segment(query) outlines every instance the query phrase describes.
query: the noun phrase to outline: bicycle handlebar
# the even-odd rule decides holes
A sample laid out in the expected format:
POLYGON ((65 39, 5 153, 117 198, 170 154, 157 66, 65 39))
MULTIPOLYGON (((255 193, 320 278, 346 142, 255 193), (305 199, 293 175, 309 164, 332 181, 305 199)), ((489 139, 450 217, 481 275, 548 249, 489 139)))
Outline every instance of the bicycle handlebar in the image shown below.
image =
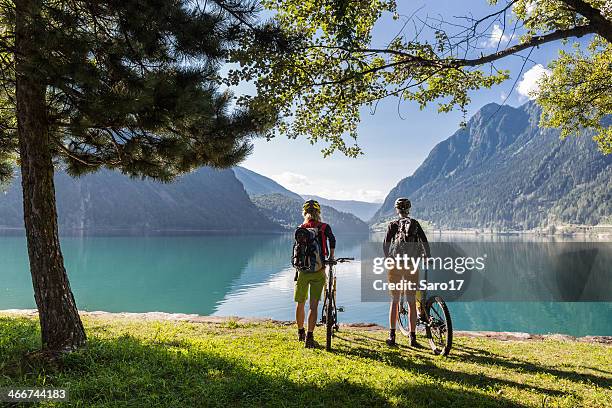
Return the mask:
POLYGON ((343 263, 348 262, 354 260, 354 258, 350 257, 342 257, 340 258, 336 258, 332 260, 325 260, 324 263, 330 265, 334 265, 338 263, 343 263))

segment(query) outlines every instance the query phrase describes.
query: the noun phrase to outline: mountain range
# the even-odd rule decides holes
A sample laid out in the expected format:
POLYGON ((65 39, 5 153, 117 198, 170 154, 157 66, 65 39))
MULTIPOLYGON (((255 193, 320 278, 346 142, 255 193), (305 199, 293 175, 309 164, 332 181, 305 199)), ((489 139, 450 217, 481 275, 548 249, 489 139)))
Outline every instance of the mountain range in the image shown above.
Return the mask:
MULTIPOLYGON (((110 231, 260 231, 271 232, 283 230, 279 225, 264 217, 252 202, 231 170, 218 170, 204 167, 180 177, 174 183, 162 183, 150 180, 132 179, 114 171, 104 170, 76 178, 71 177, 62 171, 56 171, 55 180, 59 226, 65 230, 110 231)), ((23 224, 21 186, 19 174, 2 195, 0 202, 0 226, 6 228, 21 228, 23 224)))
POLYGON ((300 195, 305 200, 313 199, 318 201, 322 205, 330 206, 340 211, 350 213, 365 221, 369 221, 380 207, 382 203, 374 203, 355 200, 340 200, 328 199, 315 195, 300 195))
POLYGON ((423 163, 412 175, 401 180, 388 194, 372 221, 377 221, 394 214, 394 201, 401 196, 411 198, 413 205, 413 214, 442 228, 474 228, 525 229, 562 223, 597 224, 612 214, 612 155, 604 155, 598 151, 590 133, 585 131, 581 135, 560 140, 560 132, 556 129, 543 129, 538 127, 540 108, 533 102, 529 102, 520 107, 501 106, 493 103, 483 107, 468 121, 467 126, 435 146, 423 163))
POLYGON ((272 179, 240 166, 233 167, 233 169, 236 176, 242 183, 250 197, 256 197, 262 195, 268 195, 268 200, 273 199, 270 195, 279 194, 294 199, 302 201, 312 199, 318 200, 320 204, 325 205, 341 212, 350 213, 355 215, 363 221, 368 221, 375 214, 376 210, 380 207, 380 203, 375 203, 353 200, 331 200, 315 195, 300 195, 287 189, 272 179))
POLYGON ((243 185, 246 191, 249 196, 254 196, 272 194, 281 194, 291 198, 301 200, 300 195, 289 190, 284 187, 270 178, 240 166, 236 166, 232 168, 236 177, 243 185))
MULTIPOLYGON (((589 132, 560 141, 559 130, 538 128, 540 110, 535 103, 530 102, 518 108, 489 104, 480 109, 463 128, 436 146, 413 174, 399 181, 381 205, 349 200, 330 200, 317 196, 300 196, 267 177, 242 167, 223 170, 203 168, 178 178, 175 182, 166 184, 148 180, 132 179, 108 169, 74 179, 58 169, 55 179, 60 229, 69 230, 106 231, 213 231, 272 232, 287 231, 301 222, 301 203, 306 199, 316 199, 322 204, 324 217, 339 232, 367 232, 366 220, 373 224, 393 215, 394 200, 402 195, 413 200, 413 216, 441 228, 527 229, 564 223, 595 224, 610 220, 612 212, 612 155, 604 155, 598 151, 589 132)), ((14 181, 0 190, 0 228, 23 228, 20 179, 18 173, 14 181)))
MULTIPOLYGON (((303 222, 302 211, 302 205, 304 200, 300 197, 299 199, 294 198, 278 193, 273 194, 259 195, 251 198, 254 204, 270 219, 281 225, 288 230, 292 230, 303 222)), ((370 231, 368 224, 352 214, 339 211, 332 207, 321 204, 321 210, 323 221, 331 225, 334 233, 353 233, 366 234, 370 231)))
MULTIPOLYGON (((302 198, 267 178, 244 168, 221 170, 204 167, 180 177, 172 183, 162 183, 146 179, 133 179, 113 171, 105 170, 75 178, 60 170, 56 171, 55 179, 59 227, 64 231, 111 232, 116 233, 167 232, 190 233, 219 231, 228 232, 282 232, 292 229, 301 223, 302 198), (245 183, 251 189, 263 180, 268 180, 283 192, 256 196, 258 200, 252 199, 234 173, 251 181, 245 183), (261 202, 266 202, 270 207, 261 208, 261 202)), ((0 229, 23 229, 23 218, 21 182, 18 171, 15 178, 5 189, 0 191, 0 229)), ((342 213, 331 207, 323 207, 326 217, 339 232, 368 232, 367 224, 351 214, 342 213)), ((266 183, 260 183, 258 192, 266 192, 266 183)))

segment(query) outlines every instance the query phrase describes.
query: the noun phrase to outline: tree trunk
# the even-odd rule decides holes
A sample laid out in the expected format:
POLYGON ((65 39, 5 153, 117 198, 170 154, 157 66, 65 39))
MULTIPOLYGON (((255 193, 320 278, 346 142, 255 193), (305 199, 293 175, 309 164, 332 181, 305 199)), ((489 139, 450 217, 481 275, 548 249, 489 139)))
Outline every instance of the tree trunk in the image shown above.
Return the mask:
POLYGON ((35 0, 16 0, 16 7, 16 100, 22 183, 24 216, 30 267, 36 303, 39 313, 43 348, 52 351, 72 350, 84 344, 86 340, 84 329, 80 319, 64 266, 58 234, 57 214, 53 176, 54 170, 52 158, 50 132, 47 114, 45 80, 36 66, 37 57, 38 19, 40 2, 35 0))

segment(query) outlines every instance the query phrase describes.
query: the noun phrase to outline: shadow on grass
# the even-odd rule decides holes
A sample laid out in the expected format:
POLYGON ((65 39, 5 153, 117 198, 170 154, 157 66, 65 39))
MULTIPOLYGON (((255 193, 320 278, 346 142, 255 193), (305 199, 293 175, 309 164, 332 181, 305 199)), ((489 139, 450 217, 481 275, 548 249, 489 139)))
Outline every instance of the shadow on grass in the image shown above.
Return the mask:
MULTIPOLYGON (((430 376, 450 383, 461 384, 484 389, 492 387, 498 388, 505 387, 511 387, 531 391, 535 391, 552 396, 560 396, 565 394, 563 392, 526 384, 519 383, 511 380, 490 377, 483 374, 474 374, 461 371, 455 371, 432 364, 429 359, 422 354, 428 351, 416 351, 413 349, 408 349, 413 353, 420 353, 419 358, 409 358, 404 354, 399 353, 395 350, 374 350, 358 346, 356 347, 338 347, 335 352, 383 362, 388 365, 418 374, 430 376)), ((441 405, 447 396, 440 395, 441 405)))
MULTIPOLYGON (((502 386, 503 385, 530 390, 536 390, 549 396, 564 395, 562 392, 519 383, 503 379, 492 378, 484 376, 448 370, 434 365, 421 362, 416 359, 409 359, 391 349, 373 349, 361 346, 372 341, 378 341, 384 344, 382 340, 369 336, 355 333, 351 333, 350 338, 337 336, 341 339, 354 345, 337 348, 337 353, 348 354, 379 361, 384 360, 387 364, 404 369, 427 374, 452 381, 465 383, 477 386, 483 386, 487 384, 502 386)), ((462 354, 445 357, 452 360, 483 365, 503 367, 513 371, 535 374, 543 373, 552 375, 557 378, 587 384, 593 384, 603 388, 608 388, 612 387, 611 379, 591 374, 585 374, 561 370, 555 368, 517 359, 510 360, 504 357, 488 351, 467 346, 454 345, 455 350, 460 350, 462 354)), ((431 356, 428 346, 420 350, 416 350, 399 344, 399 350, 403 349, 425 359, 440 358, 431 356)))
MULTIPOLYGON (((280 367, 259 365, 242 357, 240 352, 234 357, 225 356, 209 349, 203 350, 193 346, 186 350, 183 344, 152 344, 128 335, 110 339, 91 338, 86 349, 63 357, 61 366, 53 367, 23 358, 24 353, 37 347, 38 330, 36 321, 3 322, 0 318, 0 367, 4 368, 0 377, 0 386, 15 385, 40 386, 44 380, 47 387, 65 387, 69 389, 72 405, 107 407, 125 406, 146 407, 267 406, 385 406, 391 405, 410 406, 420 405, 469 407, 484 406, 522 406, 502 397, 492 397, 480 393, 448 387, 437 382, 430 384, 408 384, 400 379, 384 390, 368 386, 361 377, 342 380, 326 378, 323 370, 320 376, 311 376, 296 380, 280 367)), ((353 355, 380 360, 375 356, 359 351, 353 355)), ((445 373, 433 371, 428 374, 441 375, 445 373)))
MULTIPOLYGON (((456 360, 477 363, 475 364, 495 365, 517 371, 527 372, 532 374, 543 373, 552 375, 560 379, 565 379, 574 382, 581 382, 585 384, 593 384, 603 388, 612 388, 612 382, 610 378, 603 377, 586 373, 578 373, 571 371, 560 370, 549 366, 545 366, 522 360, 515 358, 509 359, 487 351, 465 346, 458 347, 465 354, 454 357, 456 360)), ((610 374, 605 371, 589 367, 592 370, 601 372, 604 374, 610 374)), ((537 343, 534 343, 534 347, 537 347, 537 343)))

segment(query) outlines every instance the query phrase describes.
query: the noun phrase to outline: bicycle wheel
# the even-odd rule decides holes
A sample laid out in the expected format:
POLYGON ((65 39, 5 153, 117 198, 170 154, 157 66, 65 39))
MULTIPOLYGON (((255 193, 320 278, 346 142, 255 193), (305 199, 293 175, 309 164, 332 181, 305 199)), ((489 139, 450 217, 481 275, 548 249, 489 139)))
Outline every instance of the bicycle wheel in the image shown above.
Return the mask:
POLYGON ((426 332, 429 343, 432 350, 436 355, 441 355, 445 356, 449 354, 452 346, 452 323, 450 314, 448 308, 443 299, 439 296, 433 296, 427 300, 426 306, 426 310, 428 322, 426 326, 426 332))
POLYGON ((325 305, 326 309, 326 350, 329 351, 331 350, 331 343, 335 321, 334 322, 333 305, 334 302, 332 296, 333 296, 332 287, 332 279, 329 279, 327 292, 331 295, 327 297, 327 301, 325 305))
POLYGON ((398 307, 398 316, 399 330, 403 335, 408 336, 410 332, 409 327, 409 305, 405 293, 402 293, 400 299, 398 307))

